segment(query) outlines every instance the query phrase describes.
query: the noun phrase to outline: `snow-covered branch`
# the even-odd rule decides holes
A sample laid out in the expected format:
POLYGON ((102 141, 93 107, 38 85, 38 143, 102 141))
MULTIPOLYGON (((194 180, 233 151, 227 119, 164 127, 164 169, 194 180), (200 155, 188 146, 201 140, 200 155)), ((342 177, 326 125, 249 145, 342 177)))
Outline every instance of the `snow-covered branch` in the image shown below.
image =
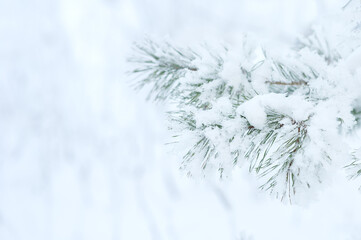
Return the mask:
MULTIPOLYGON (((205 175, 217 171, 221 177, 229 176, 233 167, 247 165, 250 172, 256 174, 260 180, 260 188, 283 200, 296 201, 309 191, 327 180, 327 172, 335 166, 350 164, 349 146, 343 141, 344 136, 357 128, 358 115, 360 107, 361 74, 354 60, 359 48, 347 41, 342 41, 345 46, 335 44, 324 37, 323 31, 316 27, 307 37, 299 40, 296 48, 291 47, 286 55, 272 54, 275 50, 265 48, 246 37, 241 40, 239 49, 229 46, 210 47, 206 45, 190 48, 181 48, 169 43, 156 43, 148 39, 141 43, 135 44, 135 55, 129 59, 134 65, 132 73, 136 75, 135 85, 138 89, 147 85, 151 85, 150 96, 157 101, 167 100, 171 104, 175 105, 174 110, 169 112, 170 128, 174 133, 174 139, 183 155, 181 166, 189 175, 205 175)), ((359 35, 352 31, 352 39, 359 35)))

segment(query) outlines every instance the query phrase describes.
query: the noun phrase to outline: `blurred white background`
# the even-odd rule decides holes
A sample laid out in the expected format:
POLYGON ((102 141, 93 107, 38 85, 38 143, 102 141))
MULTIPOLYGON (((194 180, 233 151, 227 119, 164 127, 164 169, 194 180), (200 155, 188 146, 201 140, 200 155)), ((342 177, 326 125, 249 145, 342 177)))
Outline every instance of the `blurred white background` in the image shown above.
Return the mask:
POLYGON ((288 44, 308 29, 310 25, 323 15, 331 13, 343 5, 344 1, 308 0, 223 0, 52 0, 0 0, 0 240, 98 239, 206 240, 340 239, 361 240, 361 197, 355 184, 350 183, 341 175, 334 176, 334 184, 326 189, 308 206, 286 206, 258 191, 254 179, 240 170, 235 170, 233 179, 221 182, 213 179, 190 180, 178 171, 179 156, 167 153, 164 144, 167 138, 163 112, 164 106, 146 102, 144 93, 134 93, 129 86, 130 77, 126 75, 126 57, 131 51, 131 43, 142 38, 147 34, 158 38, 169 37, 179 42, 190 44, 205 41, 227 41, 235 44, 242 32, 251 32, 273 44, 288 44))

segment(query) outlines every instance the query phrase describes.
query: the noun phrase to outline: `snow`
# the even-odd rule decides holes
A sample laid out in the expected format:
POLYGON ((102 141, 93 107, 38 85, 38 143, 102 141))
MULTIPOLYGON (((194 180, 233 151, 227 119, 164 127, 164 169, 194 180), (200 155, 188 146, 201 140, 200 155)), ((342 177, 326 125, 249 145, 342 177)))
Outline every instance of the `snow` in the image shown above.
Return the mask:
MULTIPOLYGON (((320 14, 334 9, 340 5, 337 1, 289 1, 277 0, 227 1, 97 0, 73 0, 53 1, 39 0, 34 1, 0 1, 0 236, 0 240, 97 239, 172 239, 176 240, 209 239, 267 240, 272 239, 323 239, 336 240, 343 239, 358 240, 360 235, 361 194, 357 191, 358 183, 347 180, 342 171, 331 175, 332 183, 319 194, 316 200, 305 206, 286 206, 258 191, 256 179, 248 174, 246 169, 234 169, 231 179, 221 181, 212 179, 188 179, 179 172, 179 156, 174 153, 166 154, 164 143, 168 139, 164 117, 164 106, 145 102, 145 94, 135 94, 128 84, 124 60, 133 40, 144 37, 144 31, 162 37, 168 34, 182 42, 222 39, 237 43, 237 34, 246 30, 269 39, 271 46, 275 42, 287 43, 320 14)), ((273 98, 283 101, 284 97, 271 96, 266 100, 255 101, 244 110, 259 128, 262 124, 262 107, 273 102, 273 98), (261 109, 252 115, 252 107, 261 109)), ((298 112, 289 112, 286 103, 284 111, 299 119, 304 119, 310 108, 302 109, 298 112)), ((221 101, 218 110, 226 112, 221 101)), ((296 98, 294 104, 304 100, 296 98)))
POLYGON ((245 116, 251 125, 258 129, 262 129, 265 126, 267 118, 264 106, 262 106, 260 101, 258 101, 260 96, 257 96, 241 105, 237 110, 237 111, 240 115, 245 116))
POLYGON ((192 108, 191 112, 196 112, 195 117, 197 127, 204 125, 214 124, 222 122, 224 118, 232 113, 232 106, 228 98, 226 97, 220 97, 213 104, 211 109, 203 111, 198 111, 198 109, 192 108))
POLYGON ((266 124, 267 116, 266 112, 267 108, 276 110, 278 112, 290 117, 296 121, 301 121, 305 120, 310 116, 312 112, 313 104, 303 99, 303 97, 301 96, 294 95, 287 97, 283 94, 269 93, 270 94, 258 95, 242 104, 237 110, 240 115, 245 116, 251 125, 258 129, 262 129, 266 124), (294 107, 297 106, 297 108, 294 107))
POLYGON ((359 47, 353 52, 351 54, 346 60, 346 63, 348 67, 351 72, 352 73, 353 73, 358 69, 361 67, 361 48, 359 47))

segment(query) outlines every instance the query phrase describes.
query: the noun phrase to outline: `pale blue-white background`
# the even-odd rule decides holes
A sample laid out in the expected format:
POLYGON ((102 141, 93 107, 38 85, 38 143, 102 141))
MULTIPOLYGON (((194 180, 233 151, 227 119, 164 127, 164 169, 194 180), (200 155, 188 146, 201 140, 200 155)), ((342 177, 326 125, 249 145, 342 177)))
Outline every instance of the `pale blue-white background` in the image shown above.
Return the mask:
POLYGON ((215 179, 189 180, 178 171, 178 161, 181 156, 166 151, 164 145, 168 136, 165 125, 164 106, 146 102, 144 93, 134 93, 129 86, 129 76, 125 74, 127 67, 125 60, 131 49, 131 42, 149 35, 159 39, 166 37, 185 44, 225 41, 233 43, 245 32, 250 32, 272 44, 289 44, 297 36, 305 32, 312 22, 342 6, 343 1, 281 0, 246 0, 240 1, 190 0, 0 0, 0 240, 96 239, 183 240, 241 240, 337 239, 354 240, 361 239, 361 196, 355 184, 347 182, 342 174, 335 175, 333 184, 329 186, 307 206, 286 206, 257 191, 257 183, 242 170, 236 170, 232 179, 220 182, 215 179))

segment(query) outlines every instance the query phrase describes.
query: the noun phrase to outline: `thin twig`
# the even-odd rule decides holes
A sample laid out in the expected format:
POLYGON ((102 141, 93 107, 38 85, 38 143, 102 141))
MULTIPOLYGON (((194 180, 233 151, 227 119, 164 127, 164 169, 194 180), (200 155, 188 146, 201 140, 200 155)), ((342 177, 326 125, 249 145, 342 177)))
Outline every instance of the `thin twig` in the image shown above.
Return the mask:
POLYGON ((194 67, 187 67, 188 70, 193 71, 198 71, 198 68, 194 67))
POLYGON ((279 85, 292 86, 296 86, 307 85, 307 82, 302 80, 298 82, 289 82, 273 81, 266 81, 266 83, 274 85, 279 85))

